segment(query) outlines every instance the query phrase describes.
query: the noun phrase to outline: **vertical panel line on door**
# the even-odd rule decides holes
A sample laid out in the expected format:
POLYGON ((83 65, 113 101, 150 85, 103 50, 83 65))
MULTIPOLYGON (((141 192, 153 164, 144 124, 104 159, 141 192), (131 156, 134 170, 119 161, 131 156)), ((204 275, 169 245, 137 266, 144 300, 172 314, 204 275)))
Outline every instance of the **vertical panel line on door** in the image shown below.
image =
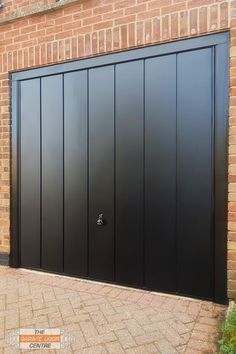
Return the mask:
POLYGON ((117 228, 116 221, 116 63, 114 66, 114 114, 114 158, 114 201, 114 278, 115 282, 117 278, 116 269, 116 263, 117 259, 116 258, 116 226, 117 228))
POLYGON ((211 109, 212 111, 212 139, 211 150, 212 148, 211 155, 211 159, 212 169, 211 167, 212 175, 211 177, 212 181, 211 206, 212 210, 211 229, 211 248, 212 252, 211 256, 212 262, 211 266, 212 278, 211 276, 212 282, 212 293, 216 292, 215 291, 215 279, 214 275, 215 269, 214 265, 215 263, 215 236, 214 238, 215 232, 215 221, 214 223, 215 217, 215 172, 216 174, 215 167, 215 141, 216 139, 215 132, 215 81, 216 70, 215 63, 215 46, 212 46, 212 101, 211 99, 212 105, 211 109))
MULTIPOLYGON (((65 75, 63 73, 62 78, 62 130, 63 140, 62 144, 63 156, 62 166, 63 170, 62 184, 63 188, 62 197, 63 201, 62 202, 63 207, 62 216, 63 220, 62 221, 62 229, 63 236, 62 234, 63 240, 62 239, 63 249, 63 253, 64 255, 65 245, 65 101, 64 96, 65 98, 64 81, 64 77, 65 75)), ((65 270, 65 258, 63 255, 62 265, 63 273, 65 270)))
POLYGON ((89 262, 90 256, 90 246, 89 248, 90 234, 89 215, 89 209, 90 205, 89 198, 89 124, 90 120, 89 103, 89 69, 86 70, 87 74, 87 276, 91 275, 90 274, 89 262))
POLYGON ((145 284, 145 280, 146 282, 145 275, 145 270, 146 272, 145 265, 145 254, 146 250, 145 245, 146 241, 145 237, 146 233, 146 208, 145 191, 146 171, 145 167, 146 165, 146 161, 145 156, 146 152, 145 145, 146 138, 145 133, 146 135, 145 111, 146 107, 145 103, 146 97, 145 86, 146 88, 145 69, 146 61, 144 58, 143 63, 143 258, 142 256, 143 264, 143 277, 142 275, 143 287, 145 284))
POLYGON ((179 288, 179 284, 178 280, 179 278, 178 265, 178 217, 177 219, 178 211, 178 185, 177 181, 178 157, 177 149, 178 145, 178 131, 177 127, 178 121, 177 122, 178 114, 178 105, 177 92, 178 72, 177 68, 178 58, 178 52, 175 56, 176 75, 175 79, 176 101, 175 103, 176 107, 175 121, 176 127, 175 146, 176 152, 175 157, 176 161, 175 182, 175 207, 176 211, 175 216, 175 243, 175 262, 176 260, 175 275, 176 279, 175 284, 175 288, 177 289, 179 288))
POLYGON ((40 236, 40 266, 42 269, 42 80, 40 77, 40 232, 39 230, 40 236))

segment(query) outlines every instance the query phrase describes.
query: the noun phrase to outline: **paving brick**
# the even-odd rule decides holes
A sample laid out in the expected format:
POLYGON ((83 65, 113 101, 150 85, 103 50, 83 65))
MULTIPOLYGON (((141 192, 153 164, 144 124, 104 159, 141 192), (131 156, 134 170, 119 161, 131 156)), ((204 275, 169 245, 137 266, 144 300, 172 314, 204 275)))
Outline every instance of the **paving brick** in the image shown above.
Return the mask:
POLYGON ((126 351, 127 354, 147 354, 156 353, 154 354, 160 353, 156 346, 153 344, 149 344, 147 345, 140 346, 133 348, 131 348, 127 350, 126 351))
POLYGON ((75 352, 75 354, 103 354, 107 353, 107 350, 103 347, 105 346, 99 345, 95 346, 89 348, 86 348, 81 351, 80 350, 75 352))
POLYGON ((73 351, 80 350, 81 350, 87 347, 87 343, 82 332, 83 331, 72 331, 72 333, 73 333, 75 337, 75 341, 72 345, 72 349, 73 351))
POLYGON ((90 316, 93 322, 96 326, 99 325, 106 324, 107 322, 106 318, 102 312, 103 311, 98 310, 96 311, 91 312, 90 316))
POLYGON ((144 329, 138 324, 136 320, 132 319, 128 319, 130 320, 125 320, 123 321, 125 325, 129 331, 132 336, 136 336, 144 334, 144 329))
POLYGON ((5 310, 6 306, 5 295, 0 295, 0 310, 5 310))
POLYGON ((124 321, 119 321, 121 322, 116 322, 103 325, 101 325, 97 326, 97 329, 100 334, 107 333, 111 332, 109 331, 114 331, 119 329, 123 329, 126 328, 124 321))
POLYGON ((116 331, 115 332, 115 333, 119 341, 124 349, 131 348, 129 347, 134 347, 136 344, 130 333, 127 329, 121 329, 116 331))
POLYGON ((108 316, 107 317, 108 322, 113 322, 125 320, 130 318, 131 316, 131 314, 127 312, 122 312, 124 313, 120 313, 108 316))
POLYGON ((160 339, 160 340, 156 342, 156 344, 159 350, 162 354, 176 354, 178 353, 176 349, 169 343, 167 339, 160 339))
POLYGON ((19 314, 16 312, 15 314, 11 315, 5 317, 5 329, 7 330, 17 328, 19 328, 19 314))
POLYGON ((137 343, 137 344, 141 345, 149 343, 154 343, 152 342, 158 341, 156 340, 162 338, 162 336, 159 331, 152 331, 154 332, 144 334, 144 335, 139 336, 135 337, 135 339, 137 343))
POLYGON ((83 321, 89 321, 90 319, 90 318, 89 314, 76 314, 78 315, 71 316, 64 318, 63 319, 65 324, 74 323, 79 323, 83 321))
POLYGON ((114 333, 113 332, 109 332, 111 333, 108 333, 97 335, 93 337, 87 337, 86 340, 88 344, 94 346, 92 345, 97 345, 101 344, 105 345, 107 342, 111 342, 116 340, 117 339, 114 333))
POLYGON ((5 322, 4 318, 0 318, 0 340, 3 339, 4 339, 5 335, 5 322))
MULTIPOLYGON (((212 354, 216 349, 215 343, 219 334, 220 321, 225 312, 225 307, 202 301, 193 301, 166 295, 161 295, 140 290, 125 289, 118 286, 106 286, 87 281, 31 272, 18 269, 14 270, 7 267, 0 267, 0 298, 2 302, 0 309, 0 349, 4 348, 4 353, 15 353, 15 349, 6 345, 4 338, 8 332, 19 327, 30 328, 61 328, 75 336, 75 342, 68 348, 59 352, 63 354, 78 353, 116 353, 139 354, 164 353, 168 354, 181 353, 203 353, 207 351, 212 354), (25 297, 23 287, 26 283, 25 297), (124 299, 124 294, 128 294, 128 298, 124 299)), ((26 354, 31 352, 26 350, 26 354)))
POLYGON ((201 352, 208 351, 206 350, 211 351, 212 349, 212 345, 210 346, 208 342, 203 341, 199 340, 191 339, 188 344, 188 348, 193 348, 191 349, 200 350, 201 352))
POLYGON ((121 345, 118 341, 109 343, 106 344, 106 348, 108 352, 108 353, 113 354, 121 354, 125 353, 121 345))
POLYGON ((62 317, 60 313, 51 313, 53 314, 48 314, 48 319, 50 327, 50 328, 61 327, 63 325, 63 321, 62 317))
POLYGON ((94 336, 98 335, 98 332, 93 323, 89 321, 82 321, 81 323, 80 321, 80 326, 85 337, 86 338, 94 337, 94 336))
POLYGON ((100 303, 99 307, 105 316, 108 315, 112 315, 116 313, 112 305, 108 302, 107 303, 101 304, 100 303))

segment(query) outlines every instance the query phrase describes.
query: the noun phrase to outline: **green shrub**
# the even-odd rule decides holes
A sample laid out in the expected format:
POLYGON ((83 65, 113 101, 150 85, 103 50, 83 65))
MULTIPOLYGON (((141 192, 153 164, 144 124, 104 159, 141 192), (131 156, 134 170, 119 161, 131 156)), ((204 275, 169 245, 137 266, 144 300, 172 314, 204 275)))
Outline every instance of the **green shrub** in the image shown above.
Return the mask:
POLYGON ((220 346, 220 354, 236 354, 236 308, 234 307, 229 313, 226 319, 222 325, 222 338, 219 342, 220 346))

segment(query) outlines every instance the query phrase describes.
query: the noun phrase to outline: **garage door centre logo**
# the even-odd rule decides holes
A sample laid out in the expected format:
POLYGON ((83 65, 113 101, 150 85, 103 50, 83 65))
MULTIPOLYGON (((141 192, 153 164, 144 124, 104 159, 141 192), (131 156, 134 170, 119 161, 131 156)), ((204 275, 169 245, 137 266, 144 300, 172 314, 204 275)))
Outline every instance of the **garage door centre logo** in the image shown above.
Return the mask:
POLYGON ((9 345, 13 346, 17 349, 24 350, 44 350, 59 349, 63 349, 67 347, 76 340, 73 335, 63 330, 59 329, 19 329, 15 331, 8 334, 6 340, 9 345))

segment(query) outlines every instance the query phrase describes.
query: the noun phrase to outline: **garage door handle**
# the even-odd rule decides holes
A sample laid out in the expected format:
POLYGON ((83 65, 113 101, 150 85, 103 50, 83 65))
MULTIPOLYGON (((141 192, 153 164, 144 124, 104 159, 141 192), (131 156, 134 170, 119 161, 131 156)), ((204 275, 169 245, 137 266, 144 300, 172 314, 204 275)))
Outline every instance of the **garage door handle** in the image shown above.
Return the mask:
POLYGON ((99 214, 97 221, 97 225, 100 226, 104 225, 105 223, 104 219, 103 214, 99 214))

